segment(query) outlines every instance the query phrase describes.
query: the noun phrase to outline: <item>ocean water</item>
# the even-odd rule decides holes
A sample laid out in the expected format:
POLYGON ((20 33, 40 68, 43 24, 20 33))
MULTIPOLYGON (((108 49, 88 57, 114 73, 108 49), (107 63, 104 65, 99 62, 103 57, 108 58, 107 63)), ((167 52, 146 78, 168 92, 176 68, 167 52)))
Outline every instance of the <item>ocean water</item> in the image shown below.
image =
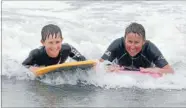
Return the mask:
MULTIPOLYGON (((135 107, 139 106, 144 107, 177 107, 186 106, 186 42, 186 22, 186 2, 182 1, 97 1, 21 1, 2 1, 2 8, 2 56, 1 60, 2 64, 1 82, 2 86, 1 90, 2 102, 1 100, 2 107, 85 107, 89 106, 100 107, 116 106, 125 107, 135 107), (28 56, 30 50, 37 47, 41 46, 40 40, 41 38, 41 30, 43 26, 50 23, 57 24, 62 30, 63 37, 65 42, 69 43, 75 47, 84 55, 89 59, 99 59, 102 55, 110 43, 115 39, 124 35, 124 31, 127 25, 132 22, 137 22, 143 24, 146 30, 146 34, 147 38, 156 44, 175 71, 175 74, 171 75, 167 75, 161 78, 155 79, 148 76, 138 76, 105 72, 102 65, 97 66, 97 71, 91 70, 85 72, 80 70, 57 73, 52 75, 48 75, 43 79, 39 80, 29 71, 21 65, 22 61, 28 56)), ((73 61, 70 57, 67 61, 73 61)))

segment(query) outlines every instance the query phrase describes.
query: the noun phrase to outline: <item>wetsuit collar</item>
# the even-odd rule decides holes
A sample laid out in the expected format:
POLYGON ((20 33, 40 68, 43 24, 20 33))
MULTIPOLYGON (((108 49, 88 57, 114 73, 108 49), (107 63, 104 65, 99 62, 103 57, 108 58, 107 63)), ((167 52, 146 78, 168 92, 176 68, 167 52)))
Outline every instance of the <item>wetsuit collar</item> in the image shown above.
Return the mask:
POLYGON ((142 51, 140 51, 137 55, 133 56, 134 57, 130 56, 130 55, 127 51, 127 53, 132 59, 136 59, 140 56, 142 51))

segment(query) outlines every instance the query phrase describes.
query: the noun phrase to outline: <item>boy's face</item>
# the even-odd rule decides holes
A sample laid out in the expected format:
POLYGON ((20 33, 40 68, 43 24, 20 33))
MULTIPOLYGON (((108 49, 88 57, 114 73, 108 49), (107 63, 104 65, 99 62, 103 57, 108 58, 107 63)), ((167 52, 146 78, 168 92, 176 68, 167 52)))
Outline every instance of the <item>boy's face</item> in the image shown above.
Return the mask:
POLYGON ((41 42, 43 45, 44 47, 45 45, 45 49, 49 57, 53 57, 53 58, 58 56, 61 49, 62 40, 59 33, 58 33, 56 37, 55 34, 53 36, 51 35, 48 36, 45 41, 41 41, 41 42))

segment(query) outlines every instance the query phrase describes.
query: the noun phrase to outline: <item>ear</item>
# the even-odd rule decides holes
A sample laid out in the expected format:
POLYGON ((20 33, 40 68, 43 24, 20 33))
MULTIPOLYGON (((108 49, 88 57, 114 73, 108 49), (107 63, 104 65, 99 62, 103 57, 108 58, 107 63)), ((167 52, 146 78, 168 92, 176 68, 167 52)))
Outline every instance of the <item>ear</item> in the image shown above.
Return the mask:
POLYGON ((44 41, 42 40, 40 41, 42 45, 44 45, 44 41))
POLYGON ((146 42, 146 41, 145 39, 143 42, 143 46, 146 42))

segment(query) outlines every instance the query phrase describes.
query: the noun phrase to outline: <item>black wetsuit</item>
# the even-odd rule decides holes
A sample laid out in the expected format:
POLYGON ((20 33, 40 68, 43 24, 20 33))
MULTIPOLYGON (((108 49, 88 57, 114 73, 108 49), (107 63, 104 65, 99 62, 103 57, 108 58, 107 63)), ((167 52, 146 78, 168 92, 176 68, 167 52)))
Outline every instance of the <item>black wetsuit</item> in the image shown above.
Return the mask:
POLYGON ((64 44, 62 44, 62 46, 61 50, 59 54, 56 58, 52 58, 47 55, 46 51, 44 46, 43 46, 40 48, 35 49, 30 52, 29 57, 24 60, 22 64, 27 67, 32 66, 47 66, 57 64, 63 63, 68 59, 66 58, 70 57, 75 60, 78 61, 83 61, 87 59, 82 55, 72 46, 66 43, 64 44))
POLYGON ((143 67, 146 68, 155 66, 161 68, 168 64, 168 63, 159 50, 153 43, 148 40, 146 42, 143 46, 142 50, 135 56, 133 57, 131 57, 127 51, 126 51, 124 43, 124 38, 122 37, 113 41, 107 49, 101 58, 105 60, 107 60, 111 62, 114 62, 119 65, 122 66, 130 68, 130 70, 139 70, 139 67, 143 67))

